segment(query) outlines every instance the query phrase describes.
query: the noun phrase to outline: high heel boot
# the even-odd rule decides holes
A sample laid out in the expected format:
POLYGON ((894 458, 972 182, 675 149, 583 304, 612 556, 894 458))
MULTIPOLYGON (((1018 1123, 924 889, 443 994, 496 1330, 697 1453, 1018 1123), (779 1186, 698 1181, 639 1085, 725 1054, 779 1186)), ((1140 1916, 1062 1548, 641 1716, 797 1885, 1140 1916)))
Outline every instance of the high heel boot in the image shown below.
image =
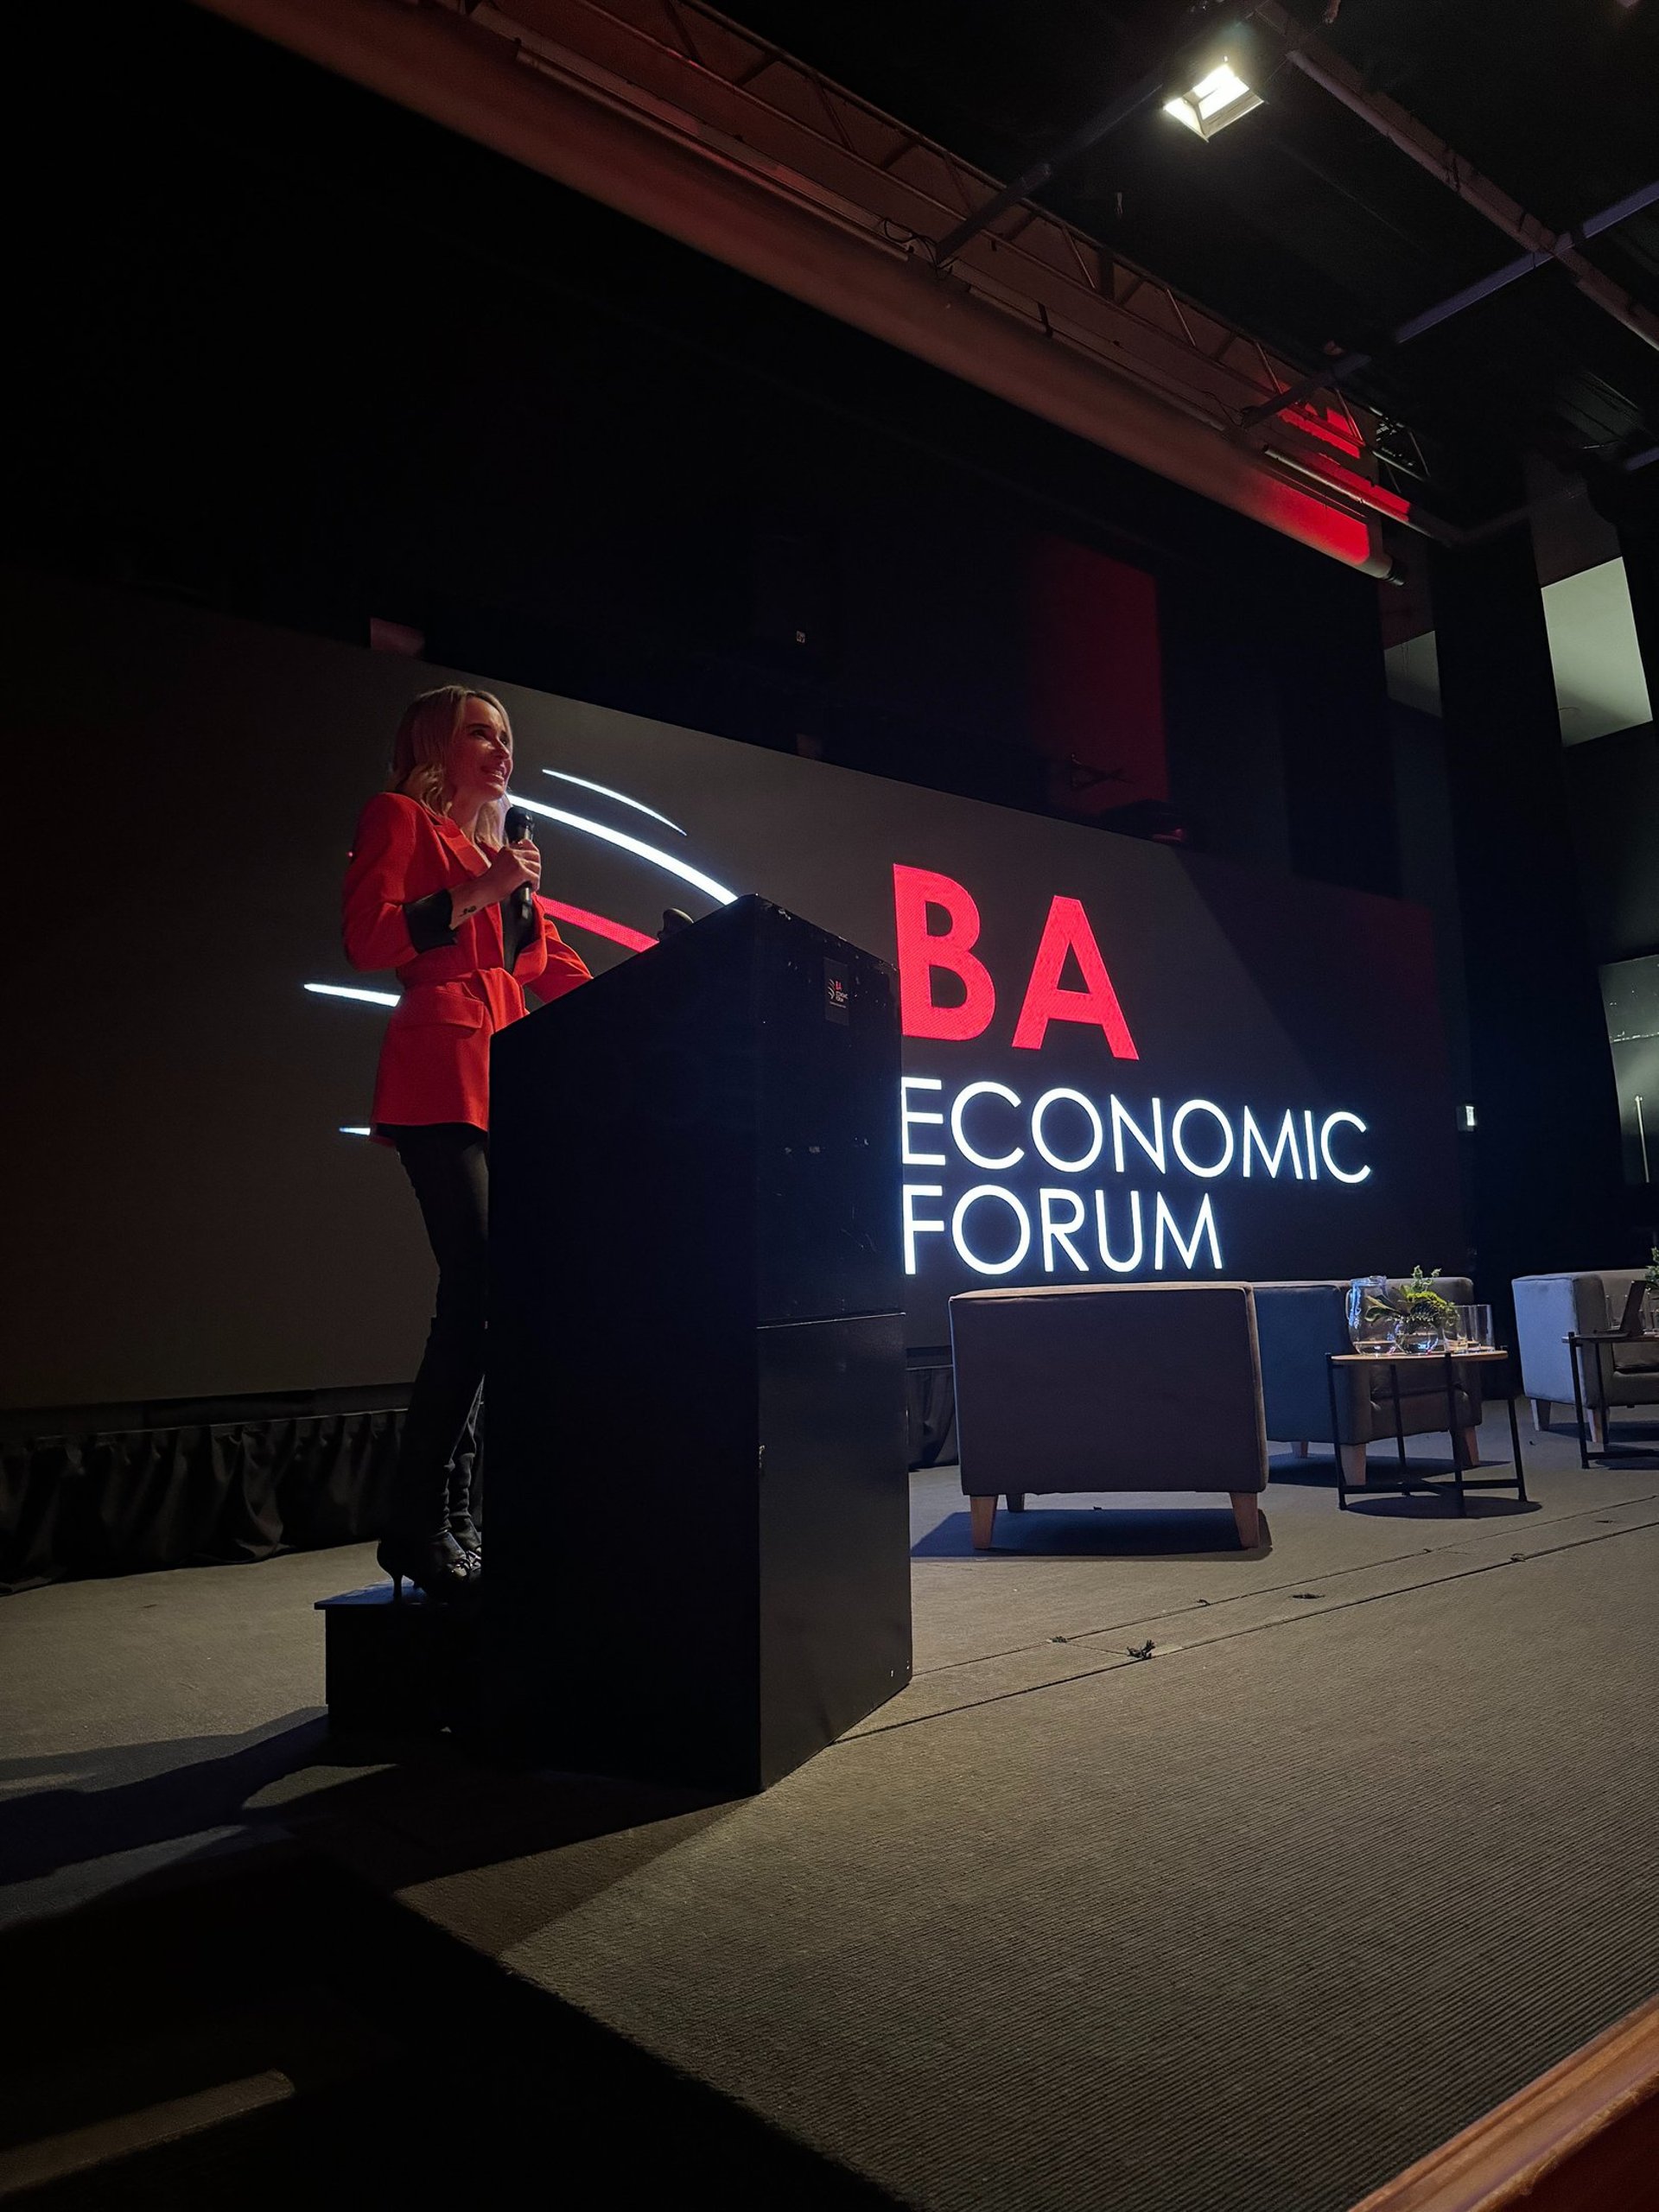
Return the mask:
POLYGON ((377 1562, 393 1580, 393 1603, 401 1602, 404 1580, 433 1602, 452 1602, 468 1594, 478 1580, 475 1562, 447 1530, 432 1538, 411 1540, 388 1534, 377 1546, 377 1562))
POLYGON ((475 1573, 481 1559, 481 1535, 471 1506, 475 1483, 482 1417, 482 1394, 481 1389, 446 1470, 448 1524, 451 1535, 467 1556, 475 1573))
POLYGON ((449 1534, 466 1556, 471 1572, 478 1573, 481 1557, 481 1535, 471 1510, 472 1454, 463 1456, 459 1454, 448 1471, 447 1520, 449 1534))

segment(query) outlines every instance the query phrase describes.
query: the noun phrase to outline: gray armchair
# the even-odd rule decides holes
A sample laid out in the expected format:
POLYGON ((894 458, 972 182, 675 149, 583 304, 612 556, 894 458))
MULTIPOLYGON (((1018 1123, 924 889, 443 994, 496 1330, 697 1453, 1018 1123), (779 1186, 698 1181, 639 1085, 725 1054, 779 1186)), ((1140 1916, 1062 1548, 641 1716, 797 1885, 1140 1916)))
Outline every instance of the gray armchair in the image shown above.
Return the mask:
MULTIPOLYGON (((1629 1288, 1645 1271, 1633 1268, 1524 1276, 1512 1282, 1523 1391, 1531 1400, 1535 1429, 1548 1426, 1554 1406, 1572 1407, 1574 1398, 1573 1369, 1566 1336, 1611 1331, 1620 1325, 1629 1288)), ((1637 1339, 1603 1347, 1601 1379, 1607 1407, 1659 1404, 1659 1340, 1637 1339)), ((1604 1446, 1593 1355, 1586 1355, 1583 1371, 1587 1428, 1592 1450, 1604 1446)))
POLYGON ((1268 1475, 1253 1300, 1245 1284, 1013 1287, 963 1294, 950 1300, 962 1485, 969 1500, 974 1547, 990 1548, 1000 1496, 1017 1512, 1029 1493, 1223 1491, 1229 1496, 1241 1544, 1251 1549, 1260 1541, 1259 1497, 1268 1475))
MULTIPOLYGON (((1393 1370, 1357 1367, 1336 1370, 1337 1433, 1333 1435, 1329 1357, 1352 1350, 1346 1319, 1347 1282, 1255 1283, 1254 1287, 1267 1432, 1274 1439, 1291 1442, 1303 1456, 1312 1440, 1335 1446, 1347 1484, 1363 1484, 1367 1443, 1395 1439, 1394 1380, 1400 1392, 1400 1429, 1406 1436, 1446 1430, 1447 1413, 1444 1367, 1438 1359, 1393 1370)), ((1478 1380, 1470 1369, 1461 1377, 1453 1401, 1468 1465, 1478 1464, 1478 1430, 1483 1409, 1478 1380)), ((1452 1304, 1471 1302, 1473 1288, 1466 1278, 1439 1277, 1433 1287, 1452 1304)))

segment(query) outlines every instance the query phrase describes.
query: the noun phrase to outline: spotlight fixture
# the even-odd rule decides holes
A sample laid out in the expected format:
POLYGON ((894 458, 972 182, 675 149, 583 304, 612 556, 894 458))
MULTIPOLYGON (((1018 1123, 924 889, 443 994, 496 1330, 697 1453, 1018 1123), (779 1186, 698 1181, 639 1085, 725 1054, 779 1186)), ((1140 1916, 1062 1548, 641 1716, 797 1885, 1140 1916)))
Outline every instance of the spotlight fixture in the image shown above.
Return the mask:
POLYGON ((1255 60, 1256 42, 1247 17, 1263 0, 1252 0, 1241 15, 1240 0, 1191 0, 1181 22, 1187 35, 1160 64, 1120 92, 1043 156, 964 217, 933 247, 935 270, 944 272, 969 241, 1008 210, 1042 189, 1060 169, 1159 104, 1205 140, 1262 102, 1247 80, 1266 81, 1267 70, 1255 60), (1218 15, 1224 22, 1198 35, 1199 24, 1218 15))
POLYGON ((1261 96, 1250 88, 1228 56, 1224 56, 1184 92, 1164 101, 1163 111, 1207 142, 1224 128, 1263 104, 1261 96))

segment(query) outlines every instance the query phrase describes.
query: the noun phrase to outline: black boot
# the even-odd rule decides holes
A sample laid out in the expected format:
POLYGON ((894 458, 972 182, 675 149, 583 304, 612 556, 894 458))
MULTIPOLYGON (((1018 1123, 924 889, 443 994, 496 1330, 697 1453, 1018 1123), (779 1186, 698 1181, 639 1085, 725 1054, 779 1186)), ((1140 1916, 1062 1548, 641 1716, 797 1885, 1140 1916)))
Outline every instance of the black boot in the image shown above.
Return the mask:
POLYGON ((479 1487, 479 1463, 482 1414, 482 1393, 480 1389, 447 1469, 448 1525, 452 1537, 467 1554, 475 1571, 481 1555, 481 1535, 473 1510, 473 1499, 479 1487))
POLYGON ((413 1540, 388 1534, 377 1547, 378 1564, 393 1578, 393 1603, 401 1602, 405 1579, 426 1598, 435 1602, 450 1602, 467 1597, 477 1586, 477 1564, 447 1530, 432 1538, 413 1540))

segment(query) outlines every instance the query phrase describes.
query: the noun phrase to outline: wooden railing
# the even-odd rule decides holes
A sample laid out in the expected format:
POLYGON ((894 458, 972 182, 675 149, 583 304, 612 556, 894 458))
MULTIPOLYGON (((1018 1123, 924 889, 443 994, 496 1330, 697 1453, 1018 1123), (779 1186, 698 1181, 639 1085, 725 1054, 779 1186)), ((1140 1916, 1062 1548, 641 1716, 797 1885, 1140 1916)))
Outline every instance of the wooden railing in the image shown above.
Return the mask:
POLYGON ((1655 2212, 1659 2206, 1659 1998, 1634 2012, 1356 2206, 1352 2212, 1655 2212))

